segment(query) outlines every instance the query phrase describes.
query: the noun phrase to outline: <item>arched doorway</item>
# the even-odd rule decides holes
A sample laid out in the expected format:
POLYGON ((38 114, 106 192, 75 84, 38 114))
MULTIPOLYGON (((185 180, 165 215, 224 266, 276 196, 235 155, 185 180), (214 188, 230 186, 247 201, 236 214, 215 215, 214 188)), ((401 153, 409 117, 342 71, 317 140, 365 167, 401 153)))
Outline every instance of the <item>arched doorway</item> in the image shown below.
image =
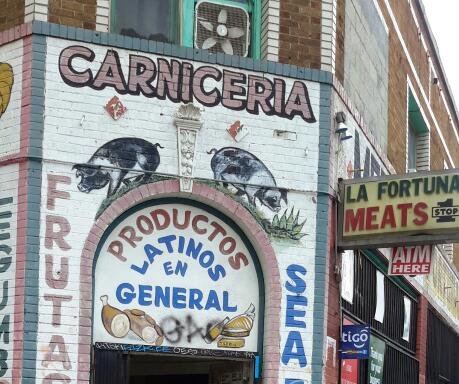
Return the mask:
POLYGON ((258 362, 263 350, 265 287, 260 264, 254 248, 237 223, 208 204, 181 197, 169 197, 144 201, 126 210, 107 227, 99 241, 94 259, 92 344, 95 358, 95 383, 122 383, 141 384, 152 382, 173 384, 177 382, 242 384, 252 382, 258 375, 258 362))

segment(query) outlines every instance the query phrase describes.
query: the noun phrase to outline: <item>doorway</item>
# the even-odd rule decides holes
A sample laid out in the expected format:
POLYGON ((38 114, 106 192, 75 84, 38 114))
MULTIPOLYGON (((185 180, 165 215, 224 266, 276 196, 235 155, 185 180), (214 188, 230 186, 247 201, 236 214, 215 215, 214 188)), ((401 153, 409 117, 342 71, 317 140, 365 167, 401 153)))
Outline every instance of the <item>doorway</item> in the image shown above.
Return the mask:
POLYGON ((253 360, 243 360, 223 359, 211 357, 195 357, 171 355, 161 355, 149 353, 124 352, 95 349, 94 368, 94 384, 217 384, 253 384, 253 360))

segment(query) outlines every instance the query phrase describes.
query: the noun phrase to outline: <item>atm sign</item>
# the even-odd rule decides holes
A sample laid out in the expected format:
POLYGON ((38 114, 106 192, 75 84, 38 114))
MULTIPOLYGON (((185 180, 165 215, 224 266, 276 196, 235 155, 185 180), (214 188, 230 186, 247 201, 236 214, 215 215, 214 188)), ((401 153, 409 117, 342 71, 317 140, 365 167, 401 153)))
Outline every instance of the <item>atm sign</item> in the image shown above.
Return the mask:
POLYGON ((392 248, 389 269, 389 275, 411 275, 430 274, 430 269, 433 249, 433 245, 424 245, 420 246, 405 246, 394 248, 392 248))

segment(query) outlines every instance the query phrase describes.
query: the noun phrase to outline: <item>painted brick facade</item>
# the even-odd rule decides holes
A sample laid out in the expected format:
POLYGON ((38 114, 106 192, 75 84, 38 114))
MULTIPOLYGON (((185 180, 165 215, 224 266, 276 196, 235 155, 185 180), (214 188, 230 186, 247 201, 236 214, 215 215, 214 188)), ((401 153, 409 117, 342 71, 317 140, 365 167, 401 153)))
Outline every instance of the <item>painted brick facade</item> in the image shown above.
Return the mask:
MULTIPOLYGON (((327 195, 317 195, 328 191, 329 175, 323 172, 329 162, 329 154, 331 78, 328 74, 286 67, 258 65, 261 71, 285 91, 284 102, 294 87, 307 87, 307 99, 299 99, 311 106, 310 111, 302 110, 303 117, 269 116, 262 110, 236 113, 223 106, 200 105, 202 127, 198 137, 193 171, 196 181, 191 194, 181 192, 177 178, 181 167, 177 155, 177 129, 174 124, 180 104, 133 95, 118 95, 128 111, 118 120, 113 120, 103 106, 117 93, 111 86, 99 91, 89 88, 72 87, 64 83, 64 75, 59 72, 59 57, 65 48, 76 45, 94 50, 96 59, 88 65, 96 73, 108 51, 107 47, 68 39, 77 30, 57 28, 43 23, 33 23, 35 34, 4 46, 24 46, 23 58, 15 66, 19 76, 23 73, 22 94, 14 97, 22 108, 22 130, 17 140, 24 145, 16 148, 14 153, 5 153, 1 169, 7 171, 6 164, 22 162, 22 156, 30 155, 30 161, 21 163, 19 167, 18 212, 18 237, 25 239, 17 249, 16 293, 20 299, 27 286, 27 302, 16 301, 18 311, 15 320, 15 349, 21 351, 10 361, 12 382, 48 382, 53 379, 84 383, 89 379, 92 312, 91 273, 95 247, 106 225, 125 209, 142 201, 161 196, 182 196, 198 200, 215 207, 239 223, 260 256, 268 294, 265 306, 265 320, 263 372, 264 383, 274 383, 300 379, 319 384, 322 375, 321 360, 323 344, 324 295, 315 295, 315 290, 323 291, 327 274, 323 264, 328 250, 328 237, 316 230, 317 226, 327 229, 329 201, 327 195), (306 235, 296 240, 274 240, 246 208, 248 201, 235 199, 232 194, 224 194, 213 186, 209 150, 232 145, 256 153, 276 179, 277 187, 287 190, 289 206, 282 206, 279 216, 298 213, 297 221, 306 235), (161 175, 172 180, 145 185, 116 200, 96 222, 95 215, 106 195, 104 189, 85 194, 77 189, 78 182, 73 165, 86 162, 99 147, 112 138, 130 135, 161 143, 161 175), (305 269, 304 295, 306 306, 302 320, 291 324, 288 300, 292 276, 287 270, 292 266, 305 269), (238 145, 226 131, 237 119, 247 128, 249 133, 238 145), (41 31, 60 34, 65 31, 67 39, 43 36, 41 31), (292 76, 279 78, 279 70, 292 76), (322 79, 323 83, 311 81, 312 77, 322 79), (301 335, 301 342, 291 333, 301 335)), ((258 73, 236 67, 224 67, 227 57, 222 57, 222 64, 209 64, 221 71, 242 71, 247 78, 258 73)), ((114 46, 126 71, 130 50, 114 46)), ((141 53, 154 61, 172 60, 162 53, 141 53)), ((206 64, 188 58, 183 51, 181 60, 192 63, 195 71, 206 64)), ((275 212, 258 204, 258 210, 271 221, 275 212)), ((77 58, 73 64, 79 68, 86 62, 77 58)))
MULTIPOLYGON (((0 200, 15 189, 13 237, 17 239, 15 275, 14 338, 14 359, 9 355, 6 379, 14 383, 59 381, 88 382, 91 365, 92 295, 92 272, 95 248, 108 225, 128 208, 157 196, 183 196, 217 207, 244 230, 259 254, 270 296, 266 304, 268 329, 264 336, 263 383, 291 384, 299 379, 307 383, 336 383, 339 376, 339 257, 334 249, 334 209, 338 179, 406 171, 408 85, 417 99, 430 129, 430 169, 459 167, 457 116, 423 20, 415 1, 380 0, 368 1, 389 31, 387 39, 387 81, 380 87, 387 102, 373 102, 386 121, 380 125, 387 131, 388 150, 363 105, 372 95, 349 91, 351 75, 363 81, 370 75, 371 67, 355 73, 348 54, 364 48, 355 41, 350 49, 351 28, 358 38, 359 28, 349 15, 357 0, 318 1, 262 0, 261 55, 261 61, 208 53, 188 48, 107 34, 109 22, 109 1, 38 0, 25 2, 25 10, 7 0, 0 10, 0 62, 12 63, 15 79, 8 108, 0 120, 0 180, 7 180, 8 190, 0 189, 0 200), (129 54, 147 56, 157 64, 157 58, 190 62, 195 69, 204 66, 284 81, 288 91, 295 80, 306 83, 316 122, 265 114, 260 103, 257 114, 194 103, 200 107, 202 127, 197 137, 193 173, 197 181, 190 192, 180 191, 178 176, 183 175, 178 156, 179 141, 174 120, 180 104, 169 100, 119 93, 113 87, 123 87, 122 83, 100 90, 65 85, 57 67, 60 53, 68 45, 88 46, 96 53, 94 61, 75 59, 75 67, 82 71, 90 67, 95 75, 109 48, 118 51, 126 78, 129 54), (247 208, 247 198, 222 193, 224 187, 213 185, 209 149, 233 145, 256 155, 272 173, 279 187, 288 190, 288 206, 283 203, 281 212, 297 212, 307 234, 298 244, 268 236, 247 208), (141 137, 163 146, 158 172, 169 180, 143 185, 118 199, 96 220, 95 214, 106 197, 106 188, 85 194, 77 189, 78 181, 73 165, 87 162, 100 146, 114 138, 129 136, 141 137), (307 269, 305 295, 308 301, 301 338, 307 363, 282 355, 294 327, 288 327, 287 283, 291 281, 286 268, 297 264, 307 269), (354 139, 341 142, 334 132, 336 111, 346 112, 348 132, 354 139), (102 107, 116 94, 128 111, 115 122, 102 107), (70 249, 49 240, 49 231, 67 222, 72 231, 66 239, 70 249), (250 133, 237 143, 225 131, 238 120, 250 133), (58 323, 56 319, 56 296, 62 300, 58 323), (36 23, 22 23, 38 19, 56 24, 36 23)), ((433 278, 408 280, 424 296, 420 296, 416 357, 420 360, 419 383, 425 383, 427 299, 449 321, 457 323, 453 293, 433 278)), ((457 284, 453 270, 441 259, 438 276, 457 284)), ((363 56, 380 52, 373 40, 363 56)), ((206 78, 206 90, 210 92, 218 80, 206 78)), ((275 214, 262 206, 261 210, 272 220, 275 214)), ((455 245, 456 265, 459 265, 459 253, 455 245)), ((177 83, 166 92, 175 92, 177 83)))
MULTIPOLYGON (((103 109, 104 104, 114 95, 112 87, 101 91, 73 88, 65 85, 59 72, 59 55, 71 42, 49 38, 47 43, 45 127, 43 147, 44 162, 43 180, 48 180, 42 187, 43 208, 49 198, 49 180, 56 174, 66 179, 61 188, 69 196, 52 209, 45 208, 41 219, 57 214, 65 217, 72 231, 67 239, 70 247, 65 253, 69 260, 69 276, 75 276, 59 295, 69 295, 69 301, 62 304, 62 313, 80 308, 91 308, 90 288, 78 289, 78 273, 71 268, 77 268, 86 237, 94 246, 96 238, 87 237, 100 203, 106 193, 103 189, 85 195, 76 189, 77 182, 72 171, 73 163, 85 163, 99 147, 111 139, 128 135, 143 138, 151 142, 158 142, 162 145, 159 173, 169 177, 178 174, 177 147, 177 133, 172 121, 179 105, 167 101, 161 102, 139 96, 119 96, 129 111, 115 123, 103 109), (73 153, 72 164, 67 161, 69 152, 73 153), (68 87, 68 91, 63 98, 62 87, 68 87), (87 208, 83 212, 78 208, 83 204, 87 208), (69 113, 68 104, 73 106, 73 112, 69 113), (81 128, 75 132, 75 125, 81 128)), ((314 191, 318 182, 316 168, 308 165, 317 163, 317 123, 305 125, 297 117, 290 123, 262 114, 236 116, 222 107, 202 106, 201 110, 203 127, 196 144, 195 177, 202 180, 211 179, 208 150, 233 145, 225 129, 239 119, 249 130, 249 134, 241 143, 246 149, 256 153, 258 158, 263 159, 275 177, 278 186, 289 190, 289 202, 297 209, 305 209, 298 218, 303 221, 308 217, 314 217, 315 205, 306 191, 314 191), (294 141, 277 138, 274 130, 281 126, 295 137, 294 141), (285 172, 288 164, 298 164, 289 172, 285 172), (212 145, 208 144, 208 138, 212 138, 212 145), (264 154, 268 149, 269 157, 264 154)), ((280 327, 279 340, 266 338, 264 376, 267 382, 275 382, 280 378, 293 378, 299 375, 308 375, 308 368, 287 364, 289 357, 284 355, 285 366, 278 360, 281 352, 276 346, 285 344, 290 331, 283 328, 283 320, 278 317, 288 308, 282 297, 281 303, 268 301, 265 313, 271 318, 270 325, 280 327)), ((279 265, 280 281, 269 283, 278 299, 286 294, 279 290, 284 284, 287 264, 309 261, 306 267, 310 276, 314 276, 315 241, 293 247, 272 242, 279 265)), ((82 342, 82 337, 88 334, 86 330, 92 318, 83 319, 85 326, 80 331, 78 339, 74 330, 75 318, 62 316, 61 326, 54 330, 56 340, 64 340, 72 367, 88 363, 85 351, 90 346, 82 342), (78 348, 83 343, 84 350, 78 348)), ((41 308, 38 335, 46 335, 53 307, 42 298, 54 291, 44 283, 45 263, 43 257, 40 272, 41 308)), ((320 88, 318 83, 308 83, 309 96, 316 116, 320 115, 320 88)), ((55 370, 44 354, 38 354, 37 378, 45 378, 55 370)), ((88 46, 95 51, 96 58, 90 66, 95 74, 106 53, 106 47, 88 46)), ((313 335, 312 331, 303 333, 305 349, 308 361, 312 355, 313 335)), ((88 373, 69 369, 67 375, 73 380, 84 381, 88 379, 88 373)), ((314 281, 307 279, 308 307, 314 307, 313 293, 314 281)), ((316 224, 313 219, 306 222, 304 229, 314 238, 316 224)), ((122 66, 127 67, 128 51, 118 50, 122 66)), ((43 245, 46 235, 42 227, 42 254, 49 252, 60 252, 43 245)), ((174 182, 174 187, 164 187, 163 193, 178 194, 178 183, 174 182)), ((214 189, 209 189, 206 194, 212 193, 212 200, 226 202, 214 189)), ((50 342, 46 337, 38 343, 38 351, 43 351, 50 342)), ((124 204, 132 200, 128 197, 121 197, 119 209, 125 210, 124 204)), ((268 238, 257 240, 254 233, 254 244, 267 244, 268 238)), ((305 317, 306 324, 313 324, 313 312, 305 317)), ((195 68, 199 68, 199 63, 191 62, 195 68)), ((259 254, 268 255, 261 248, 259 254)), ((246 224, 246 229, 254 226, 246 224)), ((151 191, 153 196, 159 193, 151 191)))

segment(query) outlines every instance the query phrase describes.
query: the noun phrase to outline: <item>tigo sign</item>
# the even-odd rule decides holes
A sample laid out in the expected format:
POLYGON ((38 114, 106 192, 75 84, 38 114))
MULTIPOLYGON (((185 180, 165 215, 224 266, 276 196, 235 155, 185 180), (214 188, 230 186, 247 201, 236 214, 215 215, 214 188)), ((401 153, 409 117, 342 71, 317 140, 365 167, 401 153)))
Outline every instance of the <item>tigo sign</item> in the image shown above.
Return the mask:
POLYGON ((370 336, 370 330, 368 325, 342 325, 341 346, 341 351, 340 349, 342 359, 368 359, 369 354, 370 336))
POLYGON ((421 246, 412 246, 396 247, 391 250, 391 254, 389 270, 389 275, 409 275, 430 274, 430 269, 433 249, 433 245, 425 245, 421 246))
POLYGON ((407 174, 402 176, 394 175, 368 179, 346 180, 341 183, 340 188, 341 201, 339 225, 339 246, 348 249, 371 246, 376 247, 388 247, 398 244, 411 245, 456 242, 459 238, 459 174, 454 169, 446 173, 407 174))

